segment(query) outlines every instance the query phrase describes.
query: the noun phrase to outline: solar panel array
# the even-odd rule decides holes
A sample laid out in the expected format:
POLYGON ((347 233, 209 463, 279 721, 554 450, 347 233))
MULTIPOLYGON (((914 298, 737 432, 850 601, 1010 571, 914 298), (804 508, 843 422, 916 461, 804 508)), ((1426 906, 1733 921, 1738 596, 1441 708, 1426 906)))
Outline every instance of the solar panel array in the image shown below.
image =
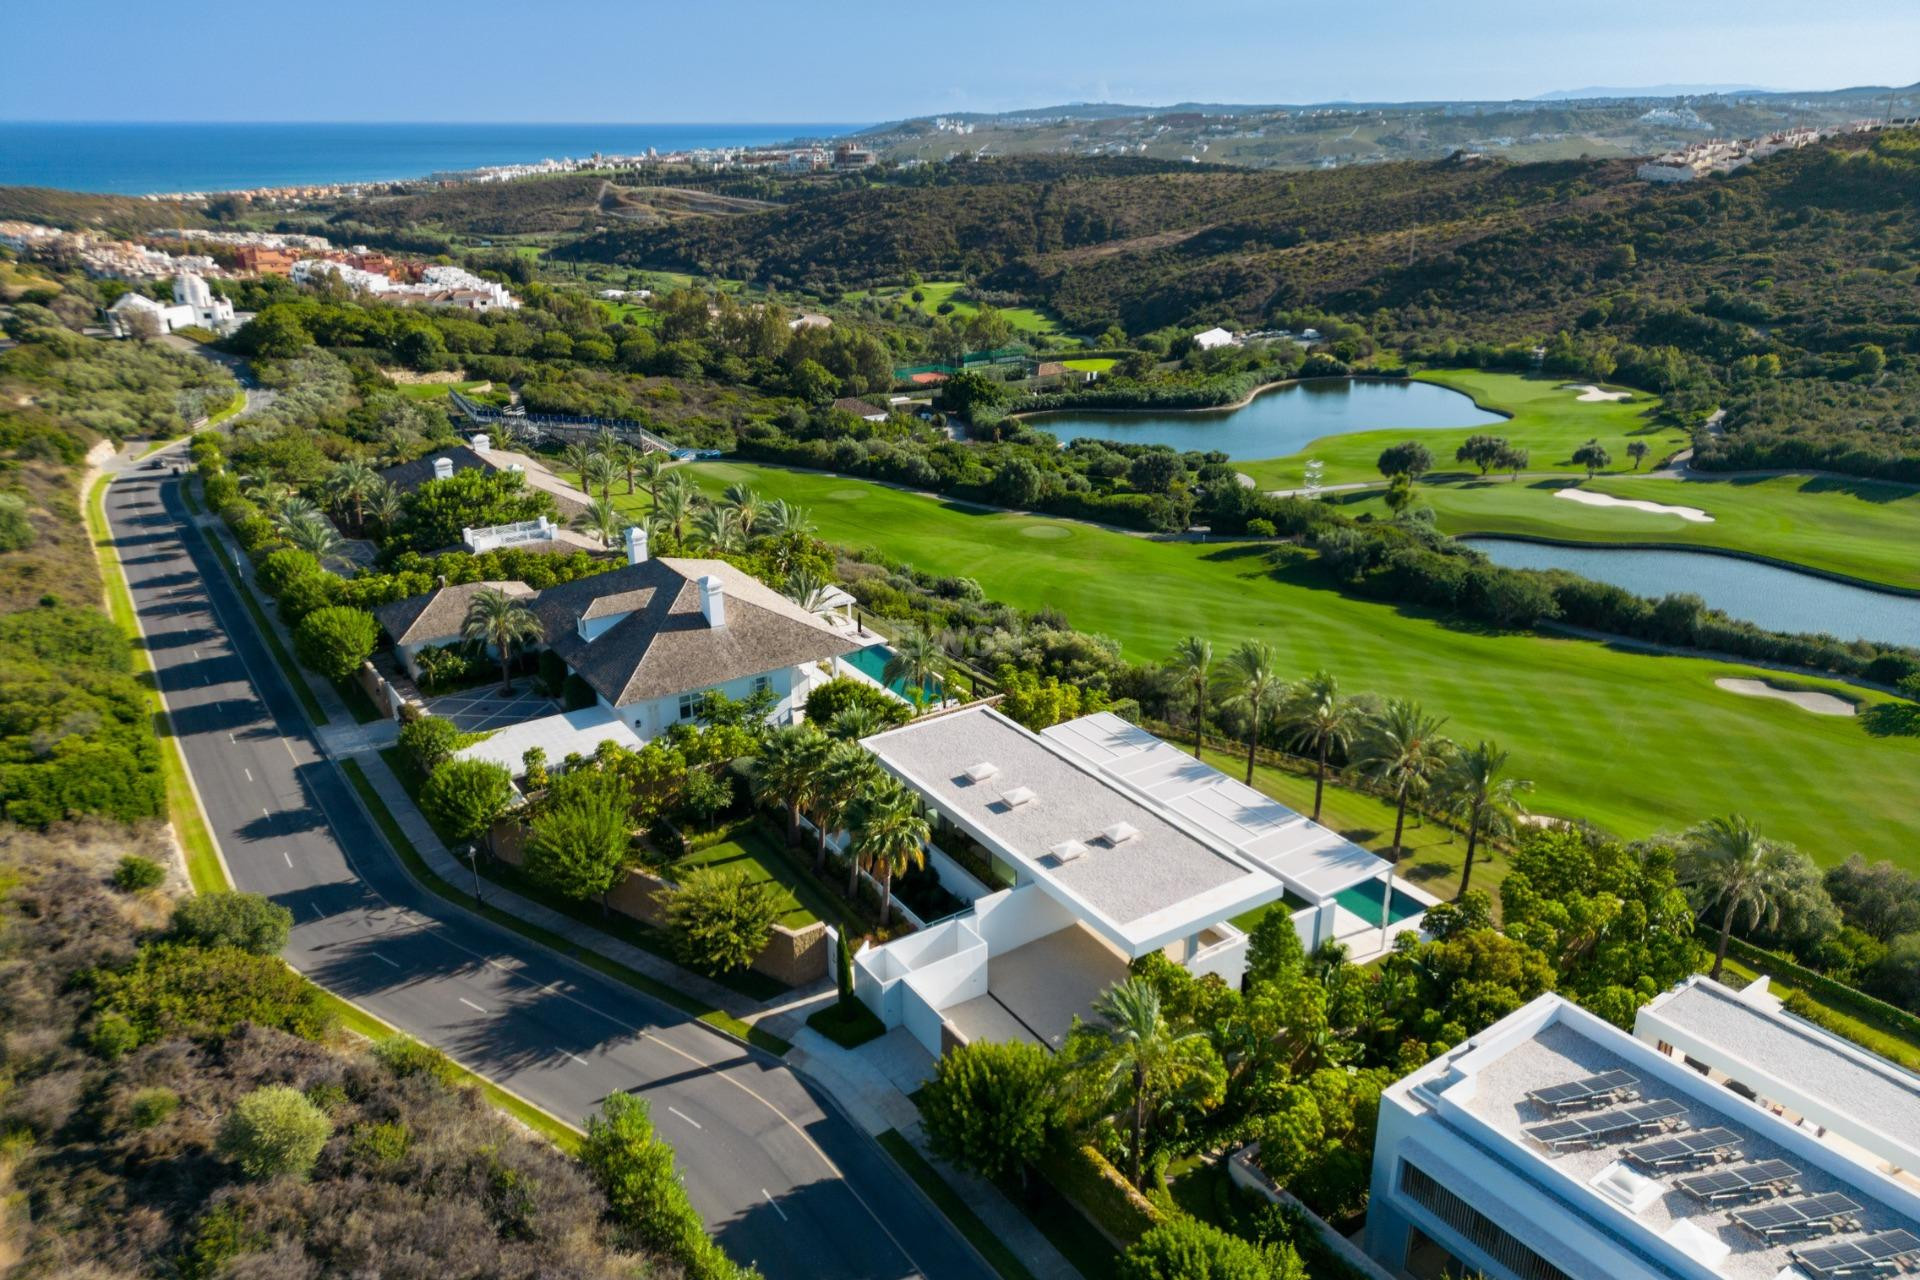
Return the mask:
POLYGON ((1660 1099, 1620 1109, 1577 1116, 1531 1127, 1526 1130, 1528 1136, 1543 1145, 1553 1148, 1595 1146, 1606 1140, 1639 1135, 1663 1127, 1669 1127, 1687 1113, 1684 1106, 1670 1099, 1660 1099))
POLYGON ((1727 1157, 1740 1141, 1739 1135, 1722 1126, 1699 1130, 1691 1130, 1628 1148, 1623 1154, 1631 1161, 1656 1168, 1669 1165, 1703 1163, 1727 1157))
POLYGON ((1920 1238, 1905 1230, 1892 1230, 1858 1239, 1798 1248, 1791 1251, 1795 1264, 1817 1278, 1885 1274, 1902 1266, 1920 1252, 1920 1238))
POLYGON ((1636 1097, 1638 1081, 1632 1074, 1623 1070, 1612 1070, 1578 1080, 1531 1091, 1527 1096, 1532 1101, 1554 1112, 1586 1107, 1605 1105, 1611 1102, 1636 1097))
POLYGON ((1755 1234, 1768 1238, 1789 1234, 1836 1233, 1845 1229, 1857 1228, 1861 1207, 1849 1197, 1837 1192, 1737 1209, 1730 1214, 1731 1221, 1755 1234))
POLYGON ((1753 1199, 1777 1195, 1796 1188, 1800 1173, 1796 1167, 1783 1160, 1774 1159, 1694 1173, 1677 1178, 1674 1183, 1680 1190, 1703 1202, 1730 1199, 1753 1199))

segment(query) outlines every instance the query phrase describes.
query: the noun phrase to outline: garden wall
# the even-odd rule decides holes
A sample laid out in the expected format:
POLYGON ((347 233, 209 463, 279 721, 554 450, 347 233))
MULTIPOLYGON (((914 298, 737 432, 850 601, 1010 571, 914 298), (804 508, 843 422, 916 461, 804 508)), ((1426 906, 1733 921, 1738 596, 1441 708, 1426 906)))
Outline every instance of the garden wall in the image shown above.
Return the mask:
POLYGON ((1251 1144, 1235 1152, 1229 1160, 1229 1175, 1235 1185, 1259 1195, 1271 1202, 1296 1209, 1316 1234, 1325 1248, 1355 1275, 1370 1280, 1395 1280, 1394 1273, 1383 1267, 1287 1191, 1276 1186, 1254 1162, 1259 1144, 1251 1144))

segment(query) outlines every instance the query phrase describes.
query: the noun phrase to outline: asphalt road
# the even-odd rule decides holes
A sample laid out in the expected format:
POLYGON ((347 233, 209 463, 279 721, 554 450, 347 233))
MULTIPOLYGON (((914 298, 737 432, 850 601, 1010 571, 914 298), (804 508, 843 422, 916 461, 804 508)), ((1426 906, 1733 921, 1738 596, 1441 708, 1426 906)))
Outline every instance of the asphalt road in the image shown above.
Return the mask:
POLYGON ((657 1129, 675 1147, 691 1199, 730 1256, 757 1266, 769 1277, 926 1277, 988 1280, 993 1274, 870 1139, 778 1059, 728 1039, 664 1005, 430 895, 408 878, 336 766, 322 756, 293 695, 204 538, 192 527, 164 458, 130 471, 107 489, 108 517, 160 685, 198 792, 237 888, 265 894, 291 909, 296 920, 285 956, 299 971, 554 1114, 580 1123, 610 1092, 624 1089, 648 1100, 657 1129))

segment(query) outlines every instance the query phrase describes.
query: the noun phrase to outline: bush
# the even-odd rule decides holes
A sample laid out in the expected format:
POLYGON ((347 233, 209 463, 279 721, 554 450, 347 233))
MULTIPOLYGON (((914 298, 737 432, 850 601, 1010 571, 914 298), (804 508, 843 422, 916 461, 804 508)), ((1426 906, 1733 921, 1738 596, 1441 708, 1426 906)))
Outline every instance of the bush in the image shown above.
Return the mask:
POLYGON ((108 1012, 97 1018, 88 1037, 88 1046, 95 1054, 109 1062, 116 1060, 139 1046, 141 1037, 128 1018, 118 1013, 108 1012))
POLYGON ((291 548, 281 548, 270 553, 261 561, 256 573, 256 578, 261 588, 272 596, 278 597, 292 584, 303 579, 319 576, 325 572, 318 560, 311 553, 291 548))
POLYGON ((373 1045, 372 1055, 395 1076, 403 1079, 422 1076, 448 1087, 457 1085, 461 1078, 460 1068, 441 1051, 408 1036, 398 1034, 381 1039, 373 1045))
POLYGON ((1124 1280, 1306 1280, 1306 1273, 1297 1254, 1287 1245, 1258 1246, 1193 1217, 1176 1217, 1142 1235, 1122 1256, 1117 1274, 1124 1280))
POLYGON ((675 1170, 672 1149, 654 1134, 646 1102, 622 1091, 605 1098, 600 1115, 590 1118, 579 1157, 606 1196, 612 1216, 645 1245, 674 1257, 692 1280, 746 1280, 750 1273, 732 1263, 708 1235, 675 1170))
POLYGON ((378 641, 379 625, 371 613, 357 608, 336 605, 318 608, 302 617, 295 629, 295 648, 302 663, 330 679, 341 680, 353 676, 372 653, 378 641))
POLYGON ((1048 1053, 1037 1045, 1024 1042, 974 1041, 944 1056, 938 1061, 933 1079, 925 1086, 920 1104, 927 1133, 935 1152, 987 1178, 1000 1181, 1019 1174, 1044 1153, 1056 1127, 1055 1081, 1048 1053))
POLYGON ((782 911, 779 893, 773 883, 750 881, 744 872, 702 866, 689 873, 667 898, 665 907, 668 923, 674 934, 675 949, 683 964, 712 975, 748 967, 764 948, 782 911))
POLYGON ((480 760, 447 760, 436 769, 421 789, 420 807, 444 838, 459 842, 476 840, 487 833, 493 824, 509 807, 513 794, 511 779, 506 769, 491 762, 480 760))
POLYGON ((911 707, 868 683, 846 676, 839 676, 815 686, 806 699, 805 718, 811 723, 822 726, 829 724, 843 711, 856 707, 869 709, 878 716, 881 724, 890 727, 904 723, 912 714, 911 707))
POLYGON ((311 1170, 332 1132, 330 1120, 298 1090, 284 1085, 271 1085, 256 1090, 241 1099, 223 1126, 218 1143, 220 1154, 239 1165, 247 1176, 261 1180, 287 1174, 303 1179, 311 1170))
POLYGON ((404 1122, 395 1121, 358 1126, 352 1132, 348 1146, 349 1155, 356 1163, 377 1168, 395 1165, 405 1158, 412 1146, 412 1132, 404 1122))
POLYGON ((158 863, 142 856, 129 854, 121 858, 112 875, 112 884, 119 890, 130 893, 151 889, 163 883, 166 877, 166 870, 158 863))
POLYGON ((176 1036, 202 1040, 223 1038, 244 1022, 275 1027, 309 1039, 319 1039, 333 1023, 320 991, 278 960, 228 946, 204 948, 165 942, 141 947, 130 964, 120 970, 97 970, 91 975, 97 1018, 91 1044, 106 1057, 109 1045, 128 1047, 176 1036), (132 1033, 132 1045, 114 1022, 118 1018, 132 1033))
POLYGON ((286 945, 292 922, 291 911, 257 894, 225 891, 216 891, 184 899, 176 905, 168 936, 178 941, 201 947, 233 947, 259 956, 275 955, 286 945))
POLYGON ((180 1100, 179 1095, 172 1089, 162 1086, 139 1089, 129 1100, 126 1113, 128 1125, 137 1130, 150 1129, 164 1122, 178 1107, 180 1100))
POLYGON ((420 717, 402 725, 398 733, 398 746, 423 777, 431 774, 458 748, 462 736, 456 725, 449 719, 427 715, 420 717))

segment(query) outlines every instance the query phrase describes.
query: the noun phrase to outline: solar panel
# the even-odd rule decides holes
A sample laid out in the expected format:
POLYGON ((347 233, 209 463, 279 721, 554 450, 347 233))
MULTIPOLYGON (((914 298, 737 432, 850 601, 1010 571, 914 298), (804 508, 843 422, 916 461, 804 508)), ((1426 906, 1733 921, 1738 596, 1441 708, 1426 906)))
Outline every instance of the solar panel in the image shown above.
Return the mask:
POLYGON ((1541 1106, 1556 1111, 1584 1106, 1598 1106, 1622 1098, 1637 1096, 1634 1091, 1638 1083, 1637 1078, 1623 1070, 1612 1070, 1574 1081, 1550 1086, 1529 1092, 1528 1098, 1541 1106))
POLYGON ((1736 1224, 1761 1236, 1772 1236, 1791 1233, 1837 1232, 1853 1225, 1861 1207, 1844 1194, 1828 1193, 1782 1202, 1736 1209, 1729 1215, 1736 1224))
POLYGON ((1895 1230, 1857 1239, 1795 1249, 1790 1254, 1797 1266, 1820 1277, 1871 1274, 1887 1270, 1900 1259, 1920 1251, 1920 1238, 1904 1230, 1895 1230))
POLYGON ((1528 1128, 1526 1132, 1529 1137, 1545 1146, 1597 1145, 1607 1137, 1634 1136, 1662 1127, 1665 1123, 1685 1115, 1686 1107, 1670 1099, 1660 1099, 1624 1108, 1568 1118, 1528 1128))
POLYGON ((1702 1202, 1731 1198, 1750 1198, 1778 1194, 1794 1185, 1799 1175, 1798 1169, 1785 1161, 1776 1159, 1686 1175, 1676 1179, 1675 1186, 1702 1202))
POLYGON ((1726 1128, 1714 1128, 1685 1132, 1628 1148, 1624 1153, 1629 1160, 1654 1167, 1685 1163, 1702 1163, 1724 1157, 1739 1141, 1739 1135, 1726 1128))

